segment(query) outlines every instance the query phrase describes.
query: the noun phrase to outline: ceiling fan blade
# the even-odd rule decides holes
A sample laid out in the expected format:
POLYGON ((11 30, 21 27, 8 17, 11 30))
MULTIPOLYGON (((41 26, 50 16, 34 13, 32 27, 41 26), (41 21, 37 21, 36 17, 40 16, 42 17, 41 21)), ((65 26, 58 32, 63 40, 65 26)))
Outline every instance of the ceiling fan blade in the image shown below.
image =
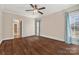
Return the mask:
POLYGON ((34 11, 32 10, 24 10, 27 11, 34 11))
POLYGON ((41 10, 46 8, 44 7, 40 8, 37 10, 41 10))
POLYGON ((35 7, 37 10, 37 5, 35 3, 35 7))
POLYGON ((42 12, 38 11, 38 13, 43 14, 42 12))
POLYGON ((34 5, 32 4, 29 5, 34 8, 34 5))

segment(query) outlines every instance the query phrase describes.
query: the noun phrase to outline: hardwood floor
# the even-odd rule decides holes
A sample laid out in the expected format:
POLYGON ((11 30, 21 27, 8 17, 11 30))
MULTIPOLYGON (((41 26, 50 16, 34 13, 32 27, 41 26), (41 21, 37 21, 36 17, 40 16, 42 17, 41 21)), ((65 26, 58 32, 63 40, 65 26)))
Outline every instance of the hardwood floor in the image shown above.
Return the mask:
POLYGON ((69 45, 63 42, 52 39, 47 38, 43 37, 39 37, 31 36, 29 37, 16 39, 6 40, 3 41, 0 46, 0 54, 3 55, 68 55, 75 54, 73 55, 78 54, 79 54, 79 46, 77 45, 69 45))

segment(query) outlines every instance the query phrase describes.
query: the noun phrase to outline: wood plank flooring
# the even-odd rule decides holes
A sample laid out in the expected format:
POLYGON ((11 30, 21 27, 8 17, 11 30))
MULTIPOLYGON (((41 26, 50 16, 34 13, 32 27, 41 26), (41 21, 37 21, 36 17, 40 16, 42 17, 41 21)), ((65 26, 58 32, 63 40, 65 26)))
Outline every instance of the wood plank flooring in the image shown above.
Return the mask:
POLYGON ((73 55, 71 54, 75 55, 79 54, 79 46, 77 45, 69 45, 63 42, 52 39, 47 38, 43 37, 39 36, 41 37, 31 36, 30 37, 22 38, 15 39, 5 40, 1 43, 0 48, 0 54, 3 55, 73 55))

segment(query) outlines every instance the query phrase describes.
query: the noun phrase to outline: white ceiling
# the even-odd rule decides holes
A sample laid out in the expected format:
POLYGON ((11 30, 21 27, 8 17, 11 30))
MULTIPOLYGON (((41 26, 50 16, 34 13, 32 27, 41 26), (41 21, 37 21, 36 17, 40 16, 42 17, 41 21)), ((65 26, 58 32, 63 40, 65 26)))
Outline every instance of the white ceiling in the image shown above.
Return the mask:
MULTIPOLYGON (((32 9, 32 7, 28 4, 0 4, 0 9, 2 9, 4 11, 12 12, 13 13, 25 16, 31 17, 35 17, 37 16, 32 14, 34 13, 30 11, 31 12, 27 12, 24 10, 32 9)), ((71 4, 38 4, 39 9, 41 7, 46 7, 46 9, 42 10, 41 10, 44 14, 42 15, 46 16, 46 15, 54 13, 62 10, 70 7, 75 6, 71 4)))

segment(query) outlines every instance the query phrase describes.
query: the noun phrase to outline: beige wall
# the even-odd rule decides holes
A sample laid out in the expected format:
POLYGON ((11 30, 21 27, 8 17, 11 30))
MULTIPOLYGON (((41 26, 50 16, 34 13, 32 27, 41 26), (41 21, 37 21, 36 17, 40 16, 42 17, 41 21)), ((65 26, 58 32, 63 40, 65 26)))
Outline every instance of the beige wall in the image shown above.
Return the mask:
POLYGON ((0 43, 2 40, 2 12, 0 10, 0 43))
POLYGON ((59 12, 46 16, 42 18, 41 25, 41 36, 45 36, 51 38, 63 41, 64 39, 65 25, 65 16, 63 11, 62 11, 60 12, 59 12))
POLYGON ((3 28, 3 39, 6 39, 14 37, 13 36, 12 32, 13 34, 13 27, 12 29, 13 24, 12 23, 13 17, 12 16, 14 15, 7 13, 3 12, 2 16, 3 20, 2 23, 3 23, 2 27, 3 26, 2 30, 3 28))
POLYGON ((34 19, 32 18, 25 18, 24 16, 22 24, 22 33, 23 31, 22 35, 23 37, 30 36, 35 34, 35 28, 34 19))
MULTIPOLYGON (((41 25, 41 35, 44 36, 49 37, 60 40, 64 40, 64 35, 65 27, 64 28, 65 24, 64 12, 62 11, 60 12, 58 12, 54 14, 52 14, 42 18, 41 25)), ((4 39, 13 38, 13 19, 19 19, 23 20, 22 29, 22 36, 24 37, 36 34, 34 32, 34 27, 35 29, 34 24, 34 19, 21 16, 20 16, 13 14, 5 12, 4 11, 2 15, 4 16, 2 16, 3 20, 3 37, 4 39)))
POLYGON ((34 23, 32 18, 28 18, 26 17, 13 14, 5 12, 2 13, 3 22, 2 20, 3 25, 2 23, 3 29, 3 38, 4 40, 7 39, 13 38, 13 20, 16 19, 22 20, 23 24, 22 22, 22 36, 24 37, 34 35, 34 23))

